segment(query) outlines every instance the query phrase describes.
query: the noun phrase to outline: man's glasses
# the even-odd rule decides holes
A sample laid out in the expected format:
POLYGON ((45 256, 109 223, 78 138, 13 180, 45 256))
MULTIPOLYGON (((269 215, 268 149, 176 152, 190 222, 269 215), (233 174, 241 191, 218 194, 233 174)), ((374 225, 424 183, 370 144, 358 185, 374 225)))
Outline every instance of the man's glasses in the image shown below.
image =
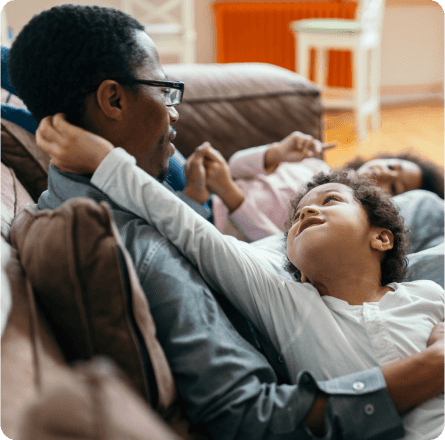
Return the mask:
MULTIPOLYGON (((179 81, 172 81, 150 80, 144 80, 129 78, 112 78, 117 82, 123 85, 135 85, 139 84, 156 87, 166 87, 165 93, 166 99, 166 105, 171 106, 178 105, 182 100, 184 89, 184 83, 179 81)), ((89 93, 97 89, 99 86, 94 86, 96 87, 87 88, 84 93, 89 93)))

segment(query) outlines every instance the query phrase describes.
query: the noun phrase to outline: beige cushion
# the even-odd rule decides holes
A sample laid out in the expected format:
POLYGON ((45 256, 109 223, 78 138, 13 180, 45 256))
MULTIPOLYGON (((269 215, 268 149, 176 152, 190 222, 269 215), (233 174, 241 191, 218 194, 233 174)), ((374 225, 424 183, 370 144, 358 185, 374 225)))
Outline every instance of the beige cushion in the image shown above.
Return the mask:
POLYGON ((47 189, 47 178, 50 159, 48 155, 38 148, 35 139, 34 135, 21 127, 7 120, 1 120, 1 161, 13 169, 18 178, 34 200, 36 201, 42 192, 47 189))

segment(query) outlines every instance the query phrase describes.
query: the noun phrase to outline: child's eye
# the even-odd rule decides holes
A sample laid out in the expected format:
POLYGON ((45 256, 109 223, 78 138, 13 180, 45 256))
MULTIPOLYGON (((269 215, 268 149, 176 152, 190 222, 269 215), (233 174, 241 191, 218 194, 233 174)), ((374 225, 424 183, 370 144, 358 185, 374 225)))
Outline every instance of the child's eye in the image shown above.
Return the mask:
POLYGON ((338 196, 332 195, 328 195, 324 202, 324 204, 330 203, 328 202, 332 201, 340 201, 340 198, 338 196))
POLYGON ((164 93, 167 97, 170 93, 170 89, 168 88, 164 90, 164 93))

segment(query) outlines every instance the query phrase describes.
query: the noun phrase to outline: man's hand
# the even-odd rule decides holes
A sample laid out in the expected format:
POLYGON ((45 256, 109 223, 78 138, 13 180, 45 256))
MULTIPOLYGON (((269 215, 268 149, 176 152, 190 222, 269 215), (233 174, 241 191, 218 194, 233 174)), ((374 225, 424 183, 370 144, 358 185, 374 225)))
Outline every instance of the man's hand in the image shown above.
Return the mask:
POLYGON ((219 151, 215 149, 208 142, 204 142, 196 151, 204 157, 204 164, 206 172, 206 186, 210 191, 220 197, 231 213, 241 205, 244 200, 244 196, 238 186, 232 178, 229 167, 226 161, 219 151))
POLYGON ((209 197, 209 192, 206 186, 206 171, 204 167, 204 155, 197 150, 189 157, 184 167, 186 179, 186 186, 183 191, 184 194, 201 204, 205 203, 209 197))
POLYGON ((97 135, 71 124, 67 122, 64 115, 60 113, 53 116, 48 116, 41 121, 36 133, 36 144, 51 157, 51 163, 62 171, 77 174, 93 174, 99 165, 106 156, 114 147, 109 141, 97 135))
POLYGON ((300 132, 295 131, 279 142, 273 144, 265 154, 265 161, 264 165, 267 172, 273 172, 281 162, 299 162, 305 159, 314 157, 316 158, 323 159, 323 152, 327 149, 333 148, 338 144, 335 142, 327 143, 323 143, 309 135, 304 134, 300 132))
POLYGON ((222 193, 224 193, 233 181, 231 176, 229 167, 226 161, 219 151, 218 151, 211 146, 209 142, 205 142, 195 150, 204 157, 204 164, 206 172, 206 184, 208 189, 213 193, 219 196, 222 193))

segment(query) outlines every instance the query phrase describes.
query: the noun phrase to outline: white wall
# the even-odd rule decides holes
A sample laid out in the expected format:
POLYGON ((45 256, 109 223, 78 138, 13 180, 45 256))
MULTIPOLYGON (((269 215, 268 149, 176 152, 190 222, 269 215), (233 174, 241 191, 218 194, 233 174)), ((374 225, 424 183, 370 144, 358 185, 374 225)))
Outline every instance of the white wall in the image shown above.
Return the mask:
POLYGON ((384 25, 382 37, 381 70, 382 95, 399 94, 422 93, 426 94, 443 89, 444 73, 444 11, 439 7, 394 7, 385 9, 384 25))

